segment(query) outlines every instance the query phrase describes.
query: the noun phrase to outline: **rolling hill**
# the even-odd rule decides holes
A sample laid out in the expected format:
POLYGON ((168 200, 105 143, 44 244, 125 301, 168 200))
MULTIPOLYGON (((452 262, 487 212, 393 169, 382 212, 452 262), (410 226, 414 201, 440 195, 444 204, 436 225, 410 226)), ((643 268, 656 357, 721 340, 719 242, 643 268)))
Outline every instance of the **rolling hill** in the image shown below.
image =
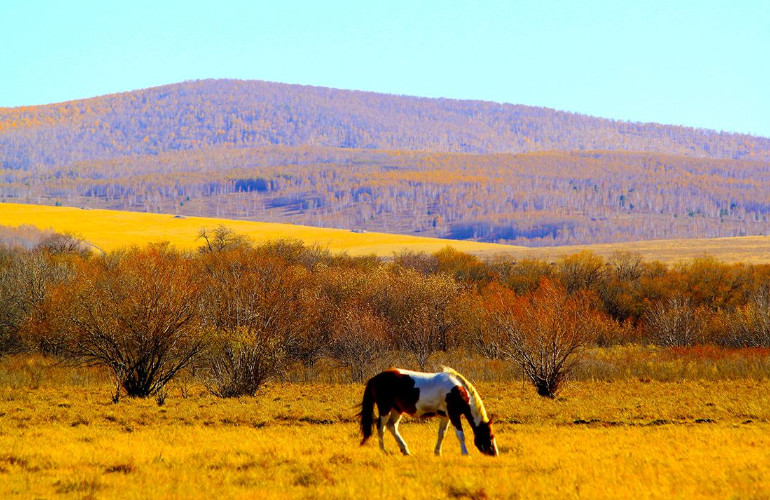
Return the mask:
POLYGON ((656 239, 726 237, 769 234, 770 138, 647 123, 628 123, 521 105, 398 96, 255 81, 207 80, 172 85, 51 105, 0 109, 0 201, 60 205, 297 224, 533 246, 602 243, 656 239))
POLYGON ((715 158, 770 160, 770 139, 650 123, 629 123, 528 106, 488 102, 422 98, 255 81, 207 80, 177 84, 51 105, 0 109, 0 144, 2 167, 14 169, 138 155, 155 155, 170 151, 196 150, 223 145, 240 147, 273 145, 473 153, 520 153, 536 151, 610 150, 638 151, 715 158))
POLYGON ((504 258, 538 258, 550 261, 585 250, 607 257, 619 252, 633 252, 648 261, 656 260, 668 264, 685 261, 695 257, 712 256, 725 262, 741 262, 757 264, 770 264, 770 237, 746 237, 730 238, 646 241, 627 243, 529 248, 517 246, 378 233, 358 233, 345 230, 293 225, 194 217, 188 217, 107 210, 84 210, 79 208, 0 203, 0 226, 15 227, 30 225, 39 229, 78 234, 98 249, 108 251, 127 246, 166 241, 181 249, 195 249, 203 244, 197 237, 200 228, 212 229, 222 224, 258 243, 280 239, 298 239, 334 252, 345 252, 351 255, 374 255, 387 258, 402 250, 433 253, 449 245, 458 250, 487 259, 504 258))

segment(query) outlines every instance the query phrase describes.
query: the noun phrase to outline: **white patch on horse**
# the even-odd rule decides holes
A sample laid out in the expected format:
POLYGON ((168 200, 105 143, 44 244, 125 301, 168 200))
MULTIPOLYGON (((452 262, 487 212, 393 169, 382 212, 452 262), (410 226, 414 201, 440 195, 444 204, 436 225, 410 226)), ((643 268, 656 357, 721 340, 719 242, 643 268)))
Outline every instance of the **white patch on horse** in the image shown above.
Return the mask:
POLYGON ((397 371, 402 374, 407 375, 413 379, 415 383, 415 388, 419 389, 419 398, 416 404, 416 412, 414 416, 419 417, 427 413, 431 414, 441 411, 446 415, 447 413, 446 396, 456 385, 463 385, 454 377, 448 373, 427 373, 398 369, 397 371))

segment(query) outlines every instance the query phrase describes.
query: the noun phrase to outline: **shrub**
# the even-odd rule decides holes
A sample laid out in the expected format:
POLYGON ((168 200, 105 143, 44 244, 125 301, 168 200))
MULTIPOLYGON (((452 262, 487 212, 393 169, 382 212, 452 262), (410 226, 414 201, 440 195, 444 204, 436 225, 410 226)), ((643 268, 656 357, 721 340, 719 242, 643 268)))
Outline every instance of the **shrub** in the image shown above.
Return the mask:
POLYGON ((131 250, 87 263, 81 267, 69 301, 67 346, 70 353, 78 359, 89 364, 107 366, 112 372, 117 386, 116 399, 123 389, 130 397, 146 397, 156 394, 182 369, 188 365, 202 350, 204 343, 197 324, 199 308, 198 300, 199 286, 189 267, 190 261, 162 244, 142 250, 131 250))
POLYGON ((737 309, 732 316, 732 320, 724 343, 730 347, 770 347, 770 290, 767 286, 757 291, 745 305, 737 309))
POLYGON ((449 306, 460 292, 460 287, 454 279, 444 274, 424 275, 415 270, 397 268, 395 272, 380 271, 372 274, 370 278, 371 295, 369 299, 374 313, 387 321, 389 342, 394 348, 405 351, 413 355, 420 369, 426 369, 432 352, 449 350, 453 341, 450 337, 452 326, 452 316, 448 314, 449 306))
POLYGON ((204 227, 199 230, 198 239, 202 239, 204 244, 197 249, 201 253, 222 252, 226 250, 231 250, 237 248, 241 248, 250 246, 250 240, 245 236, 237 233, 230 228, 223 225, 220 225, 210 230, 204 227))
POLYGON ((206 261, 206 274, 204 298, 204 320, 215 340, 207 356, 205 367, 205 383, 213 394, 223 397, 254 395, 266 381, 281 374, 291 353, 304 347, 303 339, 308 325, 314 317, 311 297, 307 293, 308 272, 303 267, 287 265, 283 259, 262 255, 250 250, 239 249, 221 254, 206 261))
POLYGON ((559 276, 568 293, 573 294, 580 290, 596 290, 606 278, 607 272, 603 258, 588 251, 583 251, 576 254, 564 257, 558 262, 557 267, 559 272, 559 276))
POLYGON ((76 255, 85 259, 90 257, 92 253, 89 245, 81 236, 70 233, 52 233, 47 235, 35 246, 35 250, 55 255, 76 255))
POLYGON ((394 255, 394 265, 419 271, 423 274, 432 274, 438 271, 439 264, 439 259, 434 255, 427 254, 426 252, 417 252, 410 250, 402 250, 394 255))
POLYGON ((595 326, 602 321, 592 304, 591 297, 582 291, 571 295, 560 285, 544 280, 536 291, 522 297, 500 296, 500 310, 497 316, 497 328, 503 356, 520 365, 540 396, 553 397, 579 361, 584 349, 593 342, 596 332, 595 326))
POLYGON ((538 259, 523 259, 514 263, 509 261, 499 261, 492 265, 492 272, 497 274, 499 281, 518 294, 521 295, 535 291, 544 278, 552 279, 555 273, 554 267, 544 260, 538 259))
POLYGON ((665 347, 685 347, 695 345, 699 339, 699 335, 704 325, 704 315, 698 311, 689 298, 672 297, 660 301, 650 307, 645 316, 645 322, 648 334, 655 344, 665 347))
POLYGON ((361 382, 378 370, 377 362, 383 358, 387 351, 387 341, 385 321, 377 317, 364 306, 350 304, 343 308, 338 314, 334 323, 329 349, 331 355, 342 366, 350 370, 351 376, 354 381, 361 382))
POLYGON ((12 259, 0 264, 0 342, 0 353, 4 352, 24 350, 35 350, 44 354, 59 354, 61 350, 61 337, 57 328, 60 316, 56 310, 52 308, 52 294, 56 293, 60 285, 65 285, 72 279, 73 273, 72 267, 73 261, 67 257, 58 257, 47 252, 33 252, 18 249, 11 251, 12 259))

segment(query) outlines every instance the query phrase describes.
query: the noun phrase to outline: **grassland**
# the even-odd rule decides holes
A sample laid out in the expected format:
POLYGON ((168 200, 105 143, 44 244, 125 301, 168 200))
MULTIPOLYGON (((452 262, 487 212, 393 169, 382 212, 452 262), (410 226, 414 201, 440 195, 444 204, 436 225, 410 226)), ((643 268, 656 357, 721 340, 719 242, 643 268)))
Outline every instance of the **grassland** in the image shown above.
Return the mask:
MULTIPOLYGON (((478 384, 489 411, 496 416, 496 433, 502 456, 492 460, 472 450, 472 457, 461 457, 454 436, 447 435, 442 458, 432 456, 437 423, 432 420, 406 420, 401 428, 414 456, 383 455, 374 442, 360 448, 355 414, 362 387, 354 384, 273 384, 256 398, 224 400, 212 397, 196 385, 175 384, 161 407, 153 399, 110 401, 111 388, 100 371, 57 366, 26 358, 7 358, 0 363, 0 498, 49 498, 426 498, 768 498, 770 491, 770 384, 767 380, 642 382, 635 379, 615 382, 572 382, 556 400, 542 399, 520 382, 478 384)), ((395 451, 391 437, 386 444, 395 451)))
POLYGON ((203 242, 197 238, 199 230, 204 227, 211 229, 223 224, 235 231, 247 236, 257 243, 269 240, 292 238, 333 251, 344 251, 352 255, 369 255, 392 256, 393 252, 406 248, 431 252, 437 251, 449 244, 461 251, 494 253, 506 251, 510 248, 504 245, 379 233, 358 233, 347 230, 283 224, 196 217, 177 217, 168 215, 106 210, 86 210, 77 208, 1 203, 0 208, 0 225, 17 226, 24 224, 32 225, 44 230, 51 229, 60 232, 76 233, 100 249, 107 251, 134 244, 142 245, 150 242, 169 241, 180 249, 198 248, 203 242))
POLYGON ((104 210, 85 210, 80 208, 4 203, 0 205, 0 225, 10 226, 31 225, 39 228, 78 234, 100 249, 107 251, 133 244, 142 245, 149 242, 169 241, 180 249, 196 248, 202 242, 196 238, 202 227, 212 228, 223 224, 257 242, 286 238, 295 238, 331 251, 344 251, 352 255, 375 255, 388 257, 401 250, 407 249, 431 253, 450 245, 461 251, 484 257, 507 256, 518 258, 530 257, 550 260, 583 250, 588 250, 607 257, 620 250, 635 252, 646 259, 672 263, 706 255, 710 255, 727 262, 770 263, 770 237, 762 236, 726 238, 644 241, 632 243, 530 248, 469 241, 451 240, 382 233, 357 233, 345 230, 283 224, 196 217, 178 218, 170 215, 104 210))

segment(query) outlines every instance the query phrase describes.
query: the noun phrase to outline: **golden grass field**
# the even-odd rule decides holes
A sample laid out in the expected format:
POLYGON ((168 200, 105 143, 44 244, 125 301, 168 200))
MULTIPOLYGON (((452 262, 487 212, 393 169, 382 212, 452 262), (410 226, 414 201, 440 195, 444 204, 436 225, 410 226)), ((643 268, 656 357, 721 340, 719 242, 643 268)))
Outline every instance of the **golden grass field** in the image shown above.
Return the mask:
MULTIPOLYGON (((355 414, 363 386, 356 384, 272 384, 256 398, 222 400, 209 395, 198 385, 172 384, 163 407, 152 399, 111 401, 111 387, 99 370, 56 366, 34 358, 17 357, 0 360, 0 497, 5 498, 399 498, 422 499, 447 498, 769 498, 770 494, 770 384, 767 380, 652 382, 573 382, 554 400, 539 398, 530 387, 519 382, 477 384, 489 410, 495 417, 500 457, 484 457, 472 448, 470 457, 461 457, 454 434, 448 433, 442 458, 432 456, 437 421, 405 420, 401 428, 414 456, 380 453, 375 440, 360 448, 355 414)), ((395 442, 387 435, 389 450, 396 451, 395 442)))
POLYGON ((256 242, 288 238, 295 238, 331 251, 344 251, 352 255, 375 255, 389 257, 404 249, 432 253, 450 245, 458 250, 484 257, 503 255, 517 258, 530 257, 551 260, 586 249, 606 257, 619 250, 635 252, 646 259, 670 263, 710 255, 726 262, 770 263, 770 237, 758 236, 727 238, 643 241, 627 243, 535 248, 381 233, 357 233, 347 230, 272 223, 193 217, 177 218, 171 215, 105 210, 87 210, 78 208, 6 203, 0 203, 0 225, 10 226, 31 225, 39 228, 78 234, 97 247, 106 251, 133 244, 141 245, 150 242, 169 241, 178 248, 185 249, 196 248, 202 244, 197 238, 199 230, 204 227, 211 229, 223 224, 237 232, 246 235, 256 242))
POLYGON ((293 238, 332 251, 344 251, 352 255, 369 255, 392 256, 394 252, 408 247, 434 253, 450 244, 458 250, 496 252, 508 249, 504 245, 378 233, 356 233, 349 230, 322 228, 284 224, 195 217, 178 218, 170 215, 104 210, 85 210, 77 208, 1 203, 0 208, 0 225, 13 226, 28 224, 39 228, 78 234, 100 249, 107 251, 130 245, 162 241, 169 241, 179 249, 192 249, 202 245, 202 241, 197 238, 200 228, 212 229, 222 224, 258 243, 270 240, 293 238))

